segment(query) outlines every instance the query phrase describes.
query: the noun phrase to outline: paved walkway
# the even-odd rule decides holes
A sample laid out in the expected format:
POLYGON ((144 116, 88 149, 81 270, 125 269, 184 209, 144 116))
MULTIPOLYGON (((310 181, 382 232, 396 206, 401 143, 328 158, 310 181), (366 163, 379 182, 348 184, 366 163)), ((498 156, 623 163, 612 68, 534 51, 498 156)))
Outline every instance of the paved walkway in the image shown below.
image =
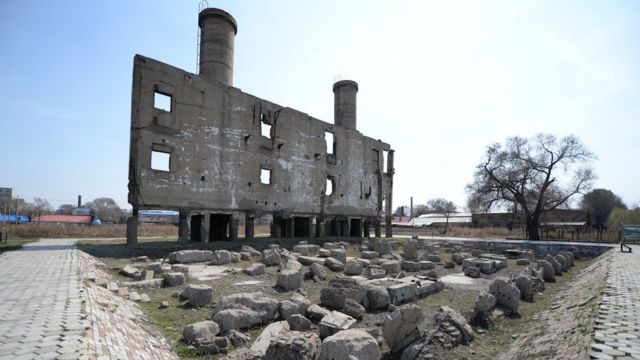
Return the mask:
POLYGON ((82 318, 82 310, 84 295, 82 284, 79 274, 78 254, 72 240, 44 240, 24 246, 23 250, 4 253, 0 257, 0 359, 78 359, 81 355, 82 338, 86 323, 82 318))
POLYGON ((618 249, 610 261, 607 281, 599 309, 599 313, 596 323, 595 341, 592 345, 591 357, 597 359, 640 359, 640 246, 634 245, 632 253, 620 253, 618 249))

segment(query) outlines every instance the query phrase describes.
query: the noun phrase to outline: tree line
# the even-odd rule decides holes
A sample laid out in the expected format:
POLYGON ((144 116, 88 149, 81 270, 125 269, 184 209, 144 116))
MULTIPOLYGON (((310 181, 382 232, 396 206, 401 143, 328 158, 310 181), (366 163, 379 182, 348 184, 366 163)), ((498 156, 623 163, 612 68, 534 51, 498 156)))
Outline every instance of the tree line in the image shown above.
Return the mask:
MULTIPOLYGON (((11 204, 7 204, 6 211, 9 214, 15 214, 17 205, 17 213, 31 217, 50 214, 71 215, 76 207, 74 204, 62 204, 55 209, 48 200, 40 197, 34 197, 32 203, 21 198, 14 200, 11 204)), ((91 209, 92 214, 98 219, 104 222, 111 222, 115 223, 120 222, 121 218, 127 215, 127 212, 121 208, 112 198, 104 197, 100 197, 82 204, 82 208, 86 208, 91 209)), ((3 207, 0 211, 5 211, 3 207)))

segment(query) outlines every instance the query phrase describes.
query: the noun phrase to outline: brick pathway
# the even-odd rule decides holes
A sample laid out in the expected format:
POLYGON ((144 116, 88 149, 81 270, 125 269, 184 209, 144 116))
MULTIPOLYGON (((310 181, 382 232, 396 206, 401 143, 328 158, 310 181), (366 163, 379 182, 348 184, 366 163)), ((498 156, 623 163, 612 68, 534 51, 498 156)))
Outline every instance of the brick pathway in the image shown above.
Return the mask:
POLYGON ((591 347, 591 358, 598 359, 640 359, 640 246, 633 246, 633 253, 620 253, 618 249, 610 261, 607 282, 604 290, 604 294, 599 309, 599 315, 596 321, 594 341, 591 347))
POLYGON ((73 240, 42 240, 25 246, 22 250, 8 252, 0 255, 0 360, 11 359, 178 359, 162 335, 149 333, 144 315, 137 305, 114 294, 90 281, 82 280, 90 273, 100 273, 103 277, 110 278, 96 266, 97 259, 76 249, 73 240))
POLYGON ((82 318, 82 310, 84 293, 81 280, 78 273, 78 255, 72 240, 44 240, 24 246, 23 250, 4 253, 0 257, 0 359, 78 359, 81 355, 83 332, 87 324, 82 318))

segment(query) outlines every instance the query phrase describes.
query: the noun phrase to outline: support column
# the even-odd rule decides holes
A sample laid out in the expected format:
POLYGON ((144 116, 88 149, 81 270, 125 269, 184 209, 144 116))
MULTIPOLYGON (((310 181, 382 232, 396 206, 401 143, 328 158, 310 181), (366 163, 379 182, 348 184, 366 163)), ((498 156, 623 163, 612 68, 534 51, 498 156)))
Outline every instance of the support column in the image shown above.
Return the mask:
POLYGON ((245 214, 245 239, 253 239, 255 235, 254 234, 255 215, 246 213, 248 214, 245 214))
POLYGON ((314 228, 313 223, 314 217, 308 217, 308 221, 307 225, 306 236, 308 238, 313 238, 314 236, 314 228))
POLYGON ((380 218, 376 218, 374 221, 374 229, 376 239, 381 237, 381 223, 380 218))
POLYGON ((271 237, 274 238, 279 238, 280 236, 279 237, 280 231, 279 233, 279 228, 276 217, 273 217, 271 225, 271 237))
POLYGON ((138 241, 137 234, 138 236, 138 208, 134 207, 132 212, 132 216, 127 219, 127 245, 136 245, 138 241))
POLYGON ((189 210, 183 209, 179 209, 179 226, 178 243, 182 244, 186 244, 189 242, 190 236, 189 222, 190 214, 189 210))
POLYGON ((369 220, 364 220, 363 225, 364 232, 364 236, 365 238, 369 238, 370 236, 370 229, 371 221, 369 220))
POLYGON ((293 238, 294 236, 294 218, 292 217, 286 220, 286 237, 289 238, 293 238))
POLYGON ((350 218, 347 218, 344 222, 344 237, 351 237, 351 223, 350 218))
POLYGON ((339 221, 335 218, 333 219, 332 219, 330 224, 331 228, 331 236, 339 236, 339 221))
POLYGON ((238 219, 237 215, 233 214, 231 216, 230 214, 229 227, 229 238, 232 242, 233 241, 237 240, 238 236, 238 219))
POLYGON ((206 243, 210 242, 210 237, 211 219, 210 212, 205 211, 204 213, 203 211, 203 219, 201 223, 201 241, 206 243))
POLYGON ((392 202, 394 165, 394 150, 389 150, 387 158, 387 165, 388 187, 388 192, 386 197, 385 222, 385 236, 389 238, 393 236, 392 229, 392 212, 393 214, 392 202))
POLYGON ((323 221, 318 217, 316 218, 315 231, 315 237, 318 238, 322 238, 324 235, 322 231, 322 229, 323 221))

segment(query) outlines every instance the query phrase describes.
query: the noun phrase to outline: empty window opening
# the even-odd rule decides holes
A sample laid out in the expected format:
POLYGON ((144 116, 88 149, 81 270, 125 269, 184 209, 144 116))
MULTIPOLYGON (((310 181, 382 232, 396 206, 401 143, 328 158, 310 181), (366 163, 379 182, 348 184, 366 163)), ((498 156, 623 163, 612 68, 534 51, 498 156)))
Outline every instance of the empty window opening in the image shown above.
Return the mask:
POLYGON ((270 125, 263 122, 261 124, 261 135, 268 138, 271 138, 271 125, 270 125))
POLYGON ((172 99, 170 95, 162 94, 164 93, 155 92, 154 95, 154 108, 165 111, 170 112, 171 112, 171 105, 172 99))
POLYGON ((269 169, 261 168, 260 179, 261 183, 264 184, 271 184, 271 170, 269 169))
POLYGON ((170 153, 152 150, 151 164, 151 168, 154 170, 164 171, 166 172, 170 171, 170 159, 171 155, 170 153))
POLYGON ((331 177, 327 177, 326 182, 325 195, 329 196, 333 194, 335 189, 334 188, 334 179, 331 177))
POLYGON ((271 138, 271 130, 272 126, 266 122, 267 118, 266 114, 262 113, 260 115, 261 131, 261 135, 268 138, 271 138))
POLYGON ((325 140, 326 144, 327 154, 335 154, 335 134, 331 132, 327 131, 325 131, 325 140))
POLYGON ((387 173, 388 171, 387 167, 388 165, 388 160, 389 152, 385 150, 383 152, 383 164, 382 162, 383 168, 383 172, 387 173))

